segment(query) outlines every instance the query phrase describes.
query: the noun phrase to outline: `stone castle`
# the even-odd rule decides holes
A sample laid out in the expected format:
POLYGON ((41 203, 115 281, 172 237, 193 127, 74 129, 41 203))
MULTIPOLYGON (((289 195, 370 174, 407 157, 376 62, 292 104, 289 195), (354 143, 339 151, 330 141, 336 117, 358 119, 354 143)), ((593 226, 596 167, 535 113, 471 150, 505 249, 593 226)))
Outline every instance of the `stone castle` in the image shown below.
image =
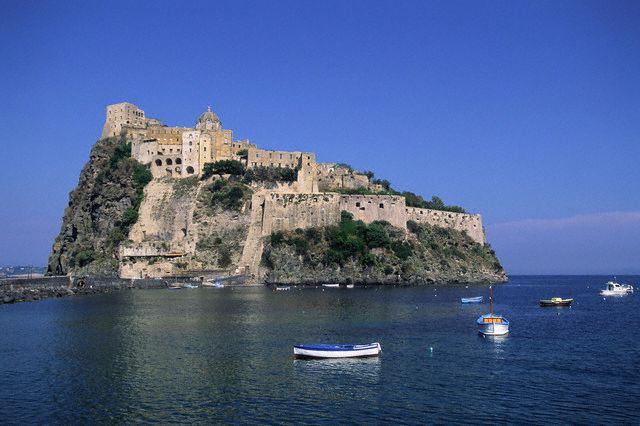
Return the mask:
MULTIPOLYGON (((196 253, 198 224, 192 220, 194 205, 186 205, 167 222, 160 224, 158 210, 162 210, 169 182, 202 174, 206 164, 222 160, 238 160, 247 168, 262 166, 298 169, 297 181, 268 187, 256 186, 251 201, 243 210, 248 231, 240 254, 230 267, 229 273, 244 274, 255 277, 259 275, 260 261, 265 239, 273 232, 327 226, 339 222, 342 210, 352 213, 354 218, 368 223, 383 220, 405 230, 409 220, 417 222, 464 231, 476 242, 485 245, 485 235, 480 215, 408 207, 402 195, 350 195, 342 193, 346 190, 364 189, 374 193, 383 189, 370 181, 369 177, 346 166, 332 163, 317 163, 315 153, 298 151, 294 152, 262 149, 246 140, 234 140, 232 130, 224 129, 218 116, 209 108, 197 119, 194 128, 165 126, 159 119, 145 117, 145 111, 127 102, 108 106, 102 138, 124 136, 131 144, 133 157, 150 168, 154 179, 145 189, 145 198, 140 209, 140 218, 131 230, 128 243, 120 249, 120 276, 129 278, 179 275, 175 266, 196 253)), ((191 264, 191 269, 196 270, 199 266, 191 264)))

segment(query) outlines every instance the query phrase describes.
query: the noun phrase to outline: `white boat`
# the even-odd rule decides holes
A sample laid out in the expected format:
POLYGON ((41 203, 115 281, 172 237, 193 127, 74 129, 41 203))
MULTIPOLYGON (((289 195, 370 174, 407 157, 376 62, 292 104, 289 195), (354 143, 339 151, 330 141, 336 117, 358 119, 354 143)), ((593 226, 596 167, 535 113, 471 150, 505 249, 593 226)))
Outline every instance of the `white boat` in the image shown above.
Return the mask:
POLYGON ((213 281, 206 281, 202 283, 203 288, 204 287, 223 288, 224 286, 222 283, 217 280, 213 281))
POLYGON ((321 286, 328 288, 339 288, 340 285, 338 284, 324 284, 321 286))
POLYGON ((619 296, 626 295, 630 293, 633 293, 634 289, 632 285, 620 284, 614 281, 610 281, 606 283, 606 287, 600 291, 600 295, 607 296, 619 296))
POLYGON ((492 300, 492 286, 490 286, 490 313, 482 315, 477 319, 478 332, 486 336, 499 336, 507 334, 509 331, 509 321, 501 315, 495 314, 493 313, 492 300))
POLYGON ((198 288, 198 285, 189 283, 183 285, 183 288, 192 289, 198 288))
POLYGON ((325 359, 359 357, 371 357, 378 356, 381 351, 381 345, 377 342, 368 344, 310 344, 294 345, 294 357, 298 358, 317 359, 325 359))
POLYGON ((289 286, 285 286, 281 287, 276 287, 275 290, 278 291, 286 291, 290 290, 291 287, 289 286))

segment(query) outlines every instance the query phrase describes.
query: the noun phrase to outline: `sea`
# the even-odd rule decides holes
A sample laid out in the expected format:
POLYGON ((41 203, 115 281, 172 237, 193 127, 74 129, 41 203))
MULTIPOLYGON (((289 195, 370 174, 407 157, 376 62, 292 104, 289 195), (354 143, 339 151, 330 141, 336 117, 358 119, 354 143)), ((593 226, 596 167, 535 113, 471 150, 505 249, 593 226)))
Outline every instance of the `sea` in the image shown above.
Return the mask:
MULTIPOLYGON (((63 298, 0 306, 0 424, 104 424, 158 423, 257 424, 458 424, 640 424, 640 294, 604 298, 598 293, 610 276, 512 276, 507 284, 493 285, 494 311, 511 320, 510 333, 504 337, 481 337, 474 321, 489 310, 488 304, 461 305, 460 297, 489 296, 488 285, 470 286, 331 288, 293 288, 277 292, 265 287, 236 287, 171 290, 128 290, 107 294, 63 298), (383 351, 378 358, 326 361, 293 359, 294 343, 363 343, 380 342, 383 351), (538 300, 555 296, 575 298, 571 308, 540 308, 538 300)), ((640 276, 618 276, 618 281, 632 284, 640 291, 640 276)))

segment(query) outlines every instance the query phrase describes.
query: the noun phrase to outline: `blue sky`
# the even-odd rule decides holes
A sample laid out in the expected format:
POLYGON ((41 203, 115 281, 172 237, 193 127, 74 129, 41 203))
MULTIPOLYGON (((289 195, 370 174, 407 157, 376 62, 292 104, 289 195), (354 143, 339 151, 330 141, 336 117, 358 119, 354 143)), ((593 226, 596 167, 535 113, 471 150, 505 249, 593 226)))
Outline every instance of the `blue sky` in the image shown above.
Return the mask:
POLYGON ((66 204, 91 147, 100 134, 106 105, 127 100, 171 125, 190 126, 209 103, 238 138, 248 138, 262 147, 316 151, 320 161, 343 161, 392 181, 396 188, 439 197, 483 215, 489 238, 509 273, 640 273, 640 138, 640 2, 615 1, 387 1, 79 2, 2 1, 0 19, 0 100, 0 132, 4 157, 0 171, 0 264, 31 263, 44 265, 66 204))

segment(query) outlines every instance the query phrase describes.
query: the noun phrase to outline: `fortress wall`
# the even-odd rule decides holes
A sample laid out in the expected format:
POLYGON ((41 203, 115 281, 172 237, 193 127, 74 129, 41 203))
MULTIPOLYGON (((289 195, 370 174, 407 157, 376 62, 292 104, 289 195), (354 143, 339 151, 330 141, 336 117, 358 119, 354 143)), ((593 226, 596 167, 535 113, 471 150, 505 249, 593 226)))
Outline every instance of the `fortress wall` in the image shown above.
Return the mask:
POLYGON ((340 210, 344 210, 353 214, 354 219, 369 223, 376 221, 387 221, 392 225, 404 229, 406 228, 407 216, 405 198, 401 196, 381 195, 340 195, 340 210))
POLYGON ((407 220, 412 220, 418 223, 450 228, 460 231, 464 231, 475 241, 484 245, 486 241, 484 230, 482 223, 481 215, 477 214, 469 214, 411 207, 406 208, 407 216, 407 220))
POLYGON ((356 173, 345 167, 339 166, 333 163, 321 163, 317 165, 316 172, 316 179, 318 183, 318 187, 319 191, 329 191, 333 189, 339 189, 341 188, 348 189, 369 188, 369 180, 367 176, 362 174, 356 173))
POLYGON ((248 147, 248 166, 251 167, 263 166, 284 167, 294 168, 300 166, 306 165, 310 167, 316 165, 316 158, 314 153, 281 151, 269 150, 248 147))
POLYGON ((263 195, 254 195, 252 202, 253 209, 262 209, 259 216, 262 223, 262 236, 267 236, 276 231, 294 230, 300 228, 323 227, 338 223, 340 219, 340 202, 338 194, 329 194, 270 193, 263 195))

